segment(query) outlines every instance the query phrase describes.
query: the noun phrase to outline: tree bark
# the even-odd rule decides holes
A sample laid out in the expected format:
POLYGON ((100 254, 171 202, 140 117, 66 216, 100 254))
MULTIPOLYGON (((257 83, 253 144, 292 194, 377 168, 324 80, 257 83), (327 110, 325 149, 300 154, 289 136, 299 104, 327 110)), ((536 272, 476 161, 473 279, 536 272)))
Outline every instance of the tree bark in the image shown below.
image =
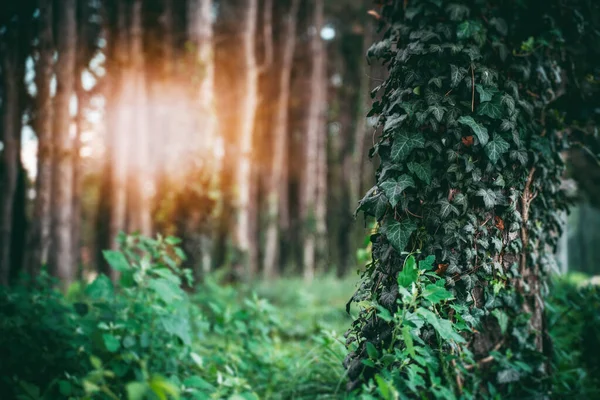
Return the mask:
POLYGON ((275 114, 273 124, 273 148, 271 168, 267 180, 266 191, 268 220, 267 221, 265 251, 263 265, 263 274, 266 279, 272 279, 278 272, 280 237, 280 230, 285 228, 284 222, 289 223, 287 212, 283 210, 282 203, 287 203, 288 199, 287 193, 288 189, 287 173, 288 123, 289 118, 288 114, 289 104, 291 74, 296 38, 297 16, 300 0, 293 0, 285 20, 284 33, 281 48, 282 59, 278 67, 280 72, 278 93, 275 114))
POLYGON ((136 231, 148 237, 152 232, 150 206, 151 202, 152 184, 150 177, 150 168, 148 160, 149 147, 148 134, 148 120, 149 116, 147 100, 147 94, 143 48, 142 7, 142 0, 135 0, 132 5, 132 17, 130 29, 130 48, 131 66, 126 85, 132 85, 131 92, 132 98, 125 100, 131 103, 130 116, 133 122, 130 126, 135 145, 135 149, 130 148, 128 159, 131 161, 128 178, 131 183, 131 194, 129 214, 129 231, 136 231))
MULTIPOLYGON (((315 0, 312 17, 314 30, 311 42, 311 73, 310 88, 311 98, 307 118, 305 158, 306 163, 305 176, 303 184, 303 196, 304 242, 303 249, 304 277, 306 281, 312 281, 315 273, 315 254, 317 247, 317 240, 325 239, 326 227, 326 182, 327 176, 326 161, 327 151, 326 147, 327 141, 325 136, 324 123, 326 94, 325 65, 325 48, 319 33, 323 26, 323 0, 315 0)), ((320 245, 319 249, 325 248, 320 245)))
MULTIPOLYGON (((131 85, 127 84, 129 69, 127 20, 126 22, 127 8, 124 2, 119 2, 117 13, 117 27, 113 45, 115 61, 113 65, 115 67, 111 82, 112 107, 108 112, 112 114, 109 121, 110 146, 108 150, 112 159, 111 170, 112 175, 111 182, 112 187, 109 228, 109 241, 111 249, 116 249, 118 245, 116 238, 120 232, 125 231, 126 225, 127 201, 127 182, 128 170, 127 153, 131 123, 130 117, 132 112, 129 102, 131 101, 131 85)), ((110 271, 112 279, 116 279, 115 271, 110 271)))
POLYGON ((0 285, 8 285, 10 277, 11 263, 11 247, 13 228, 14 206, 14 199, 17 189, 18 172, 19 164, 21 114, 20 83, 23 79, 19 65, 21 60, 19 46, 20 39, 15 27, 8 27, 8 32, 4 42, 0 44, 0 56, 2 63, 3 94, 2 99, 2 128, 3 132, 2 139, 3 147, 0 162, 0 170, 2 174, 2 192, 0 196, 0 285))
POLYGON ((258 101, 258 70, 256 58, 254 41, 257 31, 257 0, 245 0, 242 4, 243 9, 241 46, 242 52, 243 76, 240 83, 242 97, 239 110, 239 150, 236 175, 237 197, 236 195, 237 217, 235 232, 235 246, 239 252, 244 271, 248 278, 255 277, 257 270, 256 247, 257 249, 256 236, 252 229, 252 210, 257 208, 252 204, 257 201, 252 195, 252 148, 255 117, 258 101))
POLYGON ((27 250, 25 254, 24 268, 26 272, 33 276, 37 275, 42 265, 47 262, 47 256, 50 239, 50 220, 52 168, 52 98, 50 92, 50 83, 53 72, 53 58, 54 48, 52 24, 53 19, 52 0, 40 0, 39 4, 40 16, 38 53, 39 57, 36 69, 36 84, 37 92, 35 100, 35 108, 36 114, 33 122, 38 141, 37 162, 37 172, 35 186, 35 197, 30 228, 27 234, 27 250))
POLYGON ((57 88, 54 106, 54 143, 52 189, 52 250, 49 261, 50 273, 60 279, 64 288, 73 280, 72 240, 71 233, 72 206, 73 158, 70 134, 71 120, 69 110, 70 101, 74 91, 74 85, 76 61, 76 0, 65 0, 58 9, 58 32, 57 40, 58 60, 56 66, 56 74, 57 88))

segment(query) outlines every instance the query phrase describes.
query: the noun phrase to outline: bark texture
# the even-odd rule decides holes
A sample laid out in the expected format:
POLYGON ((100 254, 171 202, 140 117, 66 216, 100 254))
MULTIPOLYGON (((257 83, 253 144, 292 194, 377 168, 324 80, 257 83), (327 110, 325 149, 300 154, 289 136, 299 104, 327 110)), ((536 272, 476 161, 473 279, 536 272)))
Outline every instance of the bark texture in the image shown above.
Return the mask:
POLYGON ((289 103, 292 65, 296 40, 297 16, 300 0, 292 0, 289 11, 284 20, 284 34, 281 43, 281 60, 278 66, 279 74, 279 84, 278 93, 273 120, 272 156, 270 169, 266 185, 267 211, 267 222, 265 251, 263 263, 263 274, 266 279, 272 278, 277 274, 279 261, 280 229, 286 228, 283 222, 288 220, 287 209, 283 211, 282 203, 287 205, 288 199, 287 193, 288 189, 287 172, 286 174, 287 163, 289 103))
POLYGON ((53 136, 54 142, 52 188, 52 225, 51 229, 52 245, 49 262, 51 274, 59 278, 63 286, 67 287, 73 278, 72 241, 71 232, 73 167, 72 140, 70 135, 71 125, 71 119, 69 107, 74 90, 76 59, 76 0, 65 0, 57 10, 58 18, 57 42, 58 58, 55 69, 57 86, 54 104, 53 136))
MULTIPOLYGON (((327 152, 326 148, 327 144, 324 128, 326 93, 325 47, 320 34, 323 24, 324 5, 322 0, 315 0, 312 17, 311 59, 310 102, 307 119, 305 146, 305 161, 306 165, 302 196, 302 210, 305 230, 303 249, 304 279, 309 282, 314 278, 315 270, 315 260, 317 245, 317 240, 325 239, 326 225, 324 218, 326 212, 327 182, 327 170, 326 166, 327 152)), ((324 245, 318 248, 323 249, 324 245)))

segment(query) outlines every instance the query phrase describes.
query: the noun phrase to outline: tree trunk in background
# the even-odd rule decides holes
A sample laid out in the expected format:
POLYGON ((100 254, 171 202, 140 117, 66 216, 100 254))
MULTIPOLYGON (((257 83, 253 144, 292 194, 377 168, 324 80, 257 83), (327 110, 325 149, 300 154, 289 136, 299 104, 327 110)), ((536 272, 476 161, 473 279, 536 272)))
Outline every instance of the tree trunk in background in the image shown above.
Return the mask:
MULTIPOLYGON (((128 136, 130 132, 130 115, 132 110, 129 109, 128 103, 131 99, 129 87, 126 83, 128 78, 127 74, 129 61, 128 56, 128 41, 126 15, 127 10, 124 2, 119 2, 117 13, 117 31, 113 43, 115 61, 113 74, 114 78, 111 81, 112 99, 109 103, 109 113, 114 114, 109 117, 109 125, 110 145, 108 149, 112 158, 111 173, 112 171, 111 186, 112 184, 109 235, 110 249, 118 248, 116 240, 118 233, 125 230, 127 203, 127 179, 128 173, 127 152, 129 144, 128 136)), ((116 279, 115 271, 110 271, 112 278, 116 279)))
POLYGON ((21 115, 20 111, 20 83, 23 78, 20 73, 19 36, 16 32, 17 28, 9 27, 5 38, 5 42, 0 44, 0 57, 2 65, 2 85, 3 89, 2 98, 2 138, 3 148, 0 161, 0 170, 2 174, 0 200, 0 285, 8 285, 10 276, 11 265, 11 247, 13 228, 14 202, 17 186, 19 164, 21 115))
POLYGON ((251 196, 253 192, 251 185, 253 184, 252 173, 252 148, 255 117, 258 101, 258 70, 255 52, 255 44, 254 40, 257 32, 257 0, 246 0, 240 3, 243 9, 241 46, 243 57, 241 61, 243 68, 243 77, 241 77, 239 118, 238 143, 239 148, 238 153, 235 183, 237 215, 235 231, 235 245, 240 253, 242 263, 244 267, 244 273, 250 278, 256 275, 258 261, 256 257, 257 242, 255 234, 252 229, 252 211, 256 209, 255 205, 256 199, 251 196))
POLYGON ((289 216, 287 211, 280 208, 283 202, 287 204, 288 198, 287 194, 288 186, 286 169, 288 159, 287 155, 288 141, 288 114, 291 74, 296 38, 297 16, 300 0, 292 0, 289 12, 285 18, 284 31, 281 47, 281 60, 278 70, 280 71, 278 92, 274 119, 272 127, 273 133, 272 143, 273 147, 271 170, 267 179, 266 195, 267 201, 267 228, 265 250, 263 265, 263 274, 266 279, 271 279, 277 274, 279 265, 280 229, 286 229, 285 223, 289 223, 289 216))
POLYGON ((58 58, 56 65, 56 74, 57 88, 55 98, 53 133, 54 139, 52 188, 52 225, 51 229, 52 245, 49 262, 51 274, 59 278, 63 287, 67 287, 73 278, 72 241, 71 233, 72 205, 72 183, 73 177, 72 156, 72 145, 70 135, 71 120, 69 109, 70 101, 74 91, 76 59, 76 0, 65 0, 57 10, 58 18, 57 44, 58 58))
POLYGON ((50 83, 53 72, 53 58, 54 50, 52 24, 52 0, 40 0, 39 37, 38 47, 39 57, 36 68, 36 83, 37 93, 35 99, 35 117, 33 124, 38 141, 37 162, 37 173, 35 185, 35 197, 30 229, 27 234, 27 250, 25 254, 24 268, 26 272, 33 276, 37 275, 42 265, 46 263, 50 236, 50 221, 52 166, 52 98, 50 92, 50 83))
MULTIPOLYGON (((191 102, 192 128, 192 150, 190 167, 190 176, 194 177, 196 171, 201 174, 206 174, 211 170, 208 164, 215 162, 202 154, 211 152, 216 142, 217 132, 217 124, 214 100, 214 82, 215 76, 213 42, 212 0, 188 0, 188 39, 193 48, 191 56, 191 67, 190 76, 197 77, 197 84, 193 86, 191 102), (209 160, 203 164, 202 160, 209 160)), ((212 243, 205 225, 212 210, 204 209, 203 204, 188 204, 187 213, 191 214, 183 230, 183 240, 193 242, 192 250, 193 254, 188 253, 189 261, 197 279, 205 273, 210 272, 212 261, 212 243)), ((197 187, 203 184, 211 185, 211 179, 207 182, 193 181, 185 184, 192 186, 192 193, 197 193, 197 187)), ((202 189, 209 190, 208 186, 202 189)))
MULTIPOLYGON (((152 235, 151 216, 151 199, 152 185, 150 177, 148 153, 149 153, 148 130, 148 120, 149 116, 147 100, 147 94, 143 48, 142 13, 142 0, 135 0, 132 5, 130 33, 130 51, 131 63, 128 78, 124 85, 132 85, 131 94, 126 100, 131 105, 130 110, 131 125, 125 125, 134 139, 134 146, 128 146, 130 151, 128 157, 130 164, 128 179, 131 183, 131 194, 129 214, 129 232, 137 231, 146 236, 152 235)), ((128 131, 124 130, 124 135, 128 131)))
POLYGON ((303 184, 303 198, 304 242, 303 259, 305 280, 310 281, 314 278, 316 249, 322 250, 326 247, 320 244, 317 249, 317 241, 325 240, 326 226, 327 171, 326 167, 327 145, 325 126, 326 77, 325 64, 325 48, 320 33, 323 23, 323 0, 315 0, 312 17, 314 30, 312 34, 311 45, 311 68, 310 91, 311 95, 307 118, 306 139, 305 178, 303 184))

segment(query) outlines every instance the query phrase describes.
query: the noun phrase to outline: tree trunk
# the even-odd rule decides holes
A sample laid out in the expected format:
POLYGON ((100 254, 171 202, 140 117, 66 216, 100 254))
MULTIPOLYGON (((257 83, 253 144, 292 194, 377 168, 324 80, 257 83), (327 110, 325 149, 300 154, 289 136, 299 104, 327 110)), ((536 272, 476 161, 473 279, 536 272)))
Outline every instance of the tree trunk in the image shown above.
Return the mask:
POLYGON ((50 92, 50 83, 53 72, 53 58, 54 48, 52 27, 53 23, 52 0, 40 0, 40 8, 39 43, 38 47, 39 57, 36 68, 36 84, 37 92, 35 100, 36 115, 33 123, 38 142, 37 161, 37 173, 35 187, 35 197, 30 229, 27 234, 27 250, 25 254, 24 268, 26 272, 33 276, 38 274, 41 266, 47 262, 47 256, 50 239, 50 221, 52 166, 52 98, 50 92))
POLYGON ((273 148, 271 169, 267 179, 266 192, 268 217, 265 250, 263 265, 263 274, 266 279, 271 279, 277 274, 279 261, 280 230, 285 228, 284 222, 289 223, 287 212, 280 208, 283 202, 287 204, 288 198, 287 194, 288 184, 286 170, 287 166, 288 130, 288 117, 291 74, 296 38, 297 16, 300 0, 292 0, 289 12, 285 19, 284 33, 281 48, 282 59, 278 68, 280 72, 278 93, 273 126, 273 148))
POLYGON ((0 162, 0 170, 2 174, 2 192, 0 196, 0 285, 8 285, 10 277, 11 263, 11 246, 13 230, 14 200, 17 188, 18 172, 19 165, 21 113, 20 102, 20 83, 23 78, 20 73, 21 69, 19 65, 21 59, 19 48, 19 35, 14 31, 15 27, 9 27, 6 34, 5 42, 0 44, 0 57, 2 61, 3 94, 2 99, 2 126, 3 134, 2 139, 3 147, 0 162))
MULTIPOLYGON (((199 174, 206 174, 211 168, 206 165, 215 161, 210 159, 206 164, 197 161, 203 159, 203 152, 211 152, 210 147, 214 145, 217 133, 217 123, 214 104, 214 77, 213 24, 211 15, 213 6, 212 0, 188 0, 188 39, 193 47, 189 72, 191 76, 197 77, 197 84, 193 86, 189 103, 193 120, 190 140, 192 144, 188 175, 194 180, 190 182, 186 179, 185 185, 191 188, 191 194, 184 196, 188 198, 198 193, 197 188, 202 185, 201 191, 206 194, 213 180, 199 180, 192 178, 199 174)), ((184 242, 189 241, 194 246, 183 246, 192 248, 193 254, 188 253, 189 261, 196 277, 200 278, 204 273, 210 271, 212 262, 211 256, 212 244, 205 225, 209 222, 210 206, 205 206, 201 201, 196 204, 188 201, 185 212, 188 220, 184 225, 182 234, 184 242)))
POLYGON ((237 218, 235 230, 235 246, 240 253, 241 261, 245 274, 250 278, 255 276, 257 271, 256 248, 256 237, 252 229, 252 211, 257 208, 252 204, 257 201, 252 195, 252 148, 255 117, 258 100, 257 88, 258 84, 258 70, 255 52, 255 45, 254 41, 257 30, 257 0, 246 0, 241 3, 244 10, 242 20, 242 36, 241 40, 242 52, 243 76, 240 83, 241 92, 238 143, 239 149, 235 182, 237 191, 236 201, 237 211, 237 218))
POLYGON ((65 0, 58 9, 58 32, 57 40, 58 60, 56 66, 56 75, 57 87, 54 106, 54 142, 52 188, 52 225, 51 229, 52 243, 52 250, 49 261, 50 273, 60 279, 64 288, 73 280, 72 240, 71 233, 72 206, 73 158, 70 134, 71 120, 69 110, 69 106, 74 90, 76 59, 76 0, 65 0))
MULTIPOLYGON (((110 214, 109 237, 110 249, 118 248, 116 240, 118 234, 125 230, 126 224, 127 202, 127 182, 128 170, 127 153, 131 123, 130 118, 132 111, 128 103, 131 101, 130 84, 127 84, 129 67, 127 23, 126 19, 127 9, 124 2, 119 2, 117 13, 117 26, 113 44, 115 61, 114 65, 115 69, 112 76, 111 84, 112 106, 108 113, 114 114, 109 117, 110 127, 109 125, 110 145, 108 150, 111 154, 112 160, 111 170, 112 174, 111 183, 112 188, 110 214)), ((115 271, 110 271, 112 278, 116 279, 115 271)))
POLYGON ((147 122, 149 118, 143 49, 142 12, 142 0, 134 0, 132 7, 132 18, 130 30, 130 46, 131 67, 129 77, 125 83, 127 86, 132 85, 131 92, 132 97, 125 100, 131 103, 130 115, 133 125, 127 126, 134 137, 135 149, 130 148, 129 159, 131 163, 128 178, 131 183, 131 192, 129 216, 129 231, 136 231, 148 237, 152 232, 150 207, 151 201, 152 183, 150 176, 148 157, 149 150, 148 133, 148 126, 147 122))
MULTIPOLYGON (((315 255, 317 240, 325 239, 324 235, 326 231, 326 181, 327 177, 326 160, 327 151, 324 124, 326 94, 325 67, 325 50, 323 42, 320 36, 320 32, 323 26, 323 0, 316 0, 313 10, 313 30, 311 42, 311 71, 310 90, 311 96, 307 119, 305 154, 306 158, 305 178, 303 184, 303 200, 304 240, 303 251, 304 277, 306 281, 311 281, 315 273, 315 255)), ((319 249, 325 247, 320 245, 319 249)))

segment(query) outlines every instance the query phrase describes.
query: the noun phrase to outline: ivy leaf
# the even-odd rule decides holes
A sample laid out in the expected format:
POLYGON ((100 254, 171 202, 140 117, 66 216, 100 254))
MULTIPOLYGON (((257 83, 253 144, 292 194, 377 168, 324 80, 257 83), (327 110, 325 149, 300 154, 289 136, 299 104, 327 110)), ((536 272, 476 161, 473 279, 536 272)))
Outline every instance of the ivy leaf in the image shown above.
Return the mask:
POLYGON ((455 65, 452 64, 450 65, 451 69, 451 87, 456 87, 461 82, 465 75, 466 71, 464 68, 460 68, 455 65))
POLYGON ((403 192, 406 188, 415 186, 414 180, 409 175, 403 174, 396 181, 392 180, 384 182, 380 185, 391 205, 395 208, 399 201, 403 192))
POLYGON ((393 217, 388 217, 385 222, 382 231, 385 235, 387 239, 396 251, 403 252, 408 244, 411 236, 417 227, 415 223, 408 219, 398 222, 393 217))
POLYGON ((487 102, 491 100, 492 100, 493 94, 494 94, 492 90, 487 89, 481 85, 476 85, 476 89, 479 94, 481 103, 487 102))
POLYGON ((422 134, 418 133, 413 133, 401 132, 394 136, 394 140, 391 151, 391 157, 393 161, 398 162, 402 161, 411 153, 413 149, 418 148, 423 148, 425 144, 425 140, 422 134))
POLYGON ((401 125, 402 123, 408 116, 407 114, 396 114, 387 118, 384 127, 384 131, 387 132, 393 131, 401 125))
POLYGON ((497 199, 498 201, 496 194, 493 190, 489 189, 483 189, 483 188, 478 190, 477 195, 478 196, 482 197, 485 205, 487 209, 493 208, 497 203, 497 199))
POLYGON ((450 213, 454 213, 455 215, 459 215, 459 210, 447 200, 443 199, 437 202, 441 205, 441 207, 440 214, 442 218, 446 218, 450 213))
POLYGON ((442 119, 445 111, 445 108, 441 106, 437 105, 433 105, 428 108, 428 112, 430 112, 434 115, 435 119, 439 122, 441 122, 442 119))
POLYGON ((515 101, 513 97, 507 94, 506 94, 502 96, 501 100, 501 104, 507 107, 509 114, 513 113, 515 109, 515 101))
POLYGON ((450 300, 454 298, 453 294, 449 291, 444 288, 444 287, 433 284, 430 284, 425 287, 422 294, 424 298, 425 298, 433 304, 437 304, 443 301, 450 300))
POLYGON ((388 206, 388 201, 384 194, 377 191, 377 185, 368 191, 364 198, 360 201, 358 206, 355 212, 355 216, 361 211, 378 219, 382 218, 385 213, 388 206))
POLYGON ((402 329, 402 335, 404 342, 406 346, 406 349, 411 356, 414 357, 416 356, 415 348, 414 347, 414 343, 410 332, 410 328, 408 325, 404 325, 402 329))
POLYGON ((503 311, 500 309, 496 309, 492 311, 492 315, 496 318, 500 326, 502 335, 503 333, 504 335, 507 329, 509 319, 507 314, 503 311))
POLYGON ((426 322, 433 326, 433 327, 444 340, 453 340, 459 343, 464 343, 465 339, 456 332, 455 332, 453 324, 449 321, 441 318, 432 312, 424 308, 419 307, 416 312, 418 314, 426 320, 426 322))
POLYGON ((413 162, 409 162, 408 167, 409 171, 413 173, 420 179, 430 185, 432 176, 431 166, 428 162, 420 163, 413 162))
POLYGON ((376 360, 379 358, 379 354, 376 348, 373 344, 372 342, 367 342, 366 345, 366 349, 368 354, 371 359, 376 360))
POLYGON ((488 143, 489 137, 487 129, 483 126, 479 124, 470 116, 461 116, 458 120, 458 122, 471 128, 473 132, 478 138, 482 146, 484 146, 488 143))
POLYGON ((435 261, 435 256, 431 255, 429 255, 423 260, 419 261, 419 269, 430 270, 432 270, 434 268, 433 264, 435 261))
POLYGON ((411 284, 417 281, 418 277, 418 270, 414 256, 411 256, 407 258, 402 270, 398 274, 397 280, 399 287, 403 287, 407 288, 411 286, 411 284))
POLYGON ((499 136, 496 136, 493 140, 486 145, 484 149, 489 158, 494 165, 500 159, 501 155, 505 153, 509 150, 510 146, 508 143, 499 136))
POLYGON ((502 111, 500 105, 495 102, 486 102, 479 105, 478 110, 478 114, 487 116, 493 119, 500 119, 502 116, 502 111))

